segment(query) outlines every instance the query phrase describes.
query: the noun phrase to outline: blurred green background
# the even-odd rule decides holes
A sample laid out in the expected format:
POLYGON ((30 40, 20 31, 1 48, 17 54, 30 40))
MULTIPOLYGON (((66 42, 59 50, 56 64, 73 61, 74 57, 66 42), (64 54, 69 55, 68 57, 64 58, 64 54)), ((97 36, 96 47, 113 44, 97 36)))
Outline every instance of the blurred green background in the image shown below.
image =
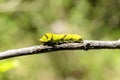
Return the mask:
MULTIPOLYGON (((37 41, 43 34, 47 32, 58 33, 74 33, 79 34, 86 40, 118 40, 120 37, 120 0, 0 0, 0 51, 4 51, 4 50, 20 48, 32 46, 41 44, 37 41)), ((3 60, 0 61, 0 80, 120 80, 120 54, 119 50, 99 50, 81 51, 83 50, 63 51, 51 52, 44 54, 27 56, 19 57, 3 60), (9 64, 7 64, 9 61, 11 65, 14 64, 14 60, 15 62, 15 66, 10 67, 3 71, 2 66, 6 66, 9 64)))

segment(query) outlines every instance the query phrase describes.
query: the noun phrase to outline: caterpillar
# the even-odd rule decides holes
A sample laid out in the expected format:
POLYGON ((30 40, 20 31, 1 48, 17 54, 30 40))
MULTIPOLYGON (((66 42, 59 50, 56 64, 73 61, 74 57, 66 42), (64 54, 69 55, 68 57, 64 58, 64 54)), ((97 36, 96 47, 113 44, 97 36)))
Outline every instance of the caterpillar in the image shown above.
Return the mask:
POLYGON ((51 33, 47 33, 43 35, 39 40, 41 44, 46 45, 50 45, 59 44, 66 43, 70 43, 74 42, 79 43, 83 41, 81 36, 76 34, 55 34, 51 33))

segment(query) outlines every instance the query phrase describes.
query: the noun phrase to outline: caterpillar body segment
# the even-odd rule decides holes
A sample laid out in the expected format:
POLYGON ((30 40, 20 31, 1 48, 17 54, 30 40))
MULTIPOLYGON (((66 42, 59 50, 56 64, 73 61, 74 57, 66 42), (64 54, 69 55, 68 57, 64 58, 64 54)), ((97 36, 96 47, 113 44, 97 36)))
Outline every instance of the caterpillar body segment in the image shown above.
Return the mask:
POLYGON ((83 41, 81 36, 76 34, 55 34, 51 33, 47 33, 43 35, 39 40, 41 44, 46 45, 52 45, 56 44, 69 43, 75 42, 79 43, 83 41))

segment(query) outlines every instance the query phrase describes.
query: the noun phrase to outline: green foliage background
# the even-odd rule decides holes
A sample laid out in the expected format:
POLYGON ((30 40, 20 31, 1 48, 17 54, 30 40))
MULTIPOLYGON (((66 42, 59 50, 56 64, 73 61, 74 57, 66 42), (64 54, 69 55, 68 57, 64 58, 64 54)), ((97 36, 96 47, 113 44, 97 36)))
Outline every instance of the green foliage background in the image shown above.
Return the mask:
MULTIPOLYGON (((0 0, 0 51, 11 49, 27 47, 35 45, 39 45, 38 39, 45 33, 47 32, 58 33, 75 33, 79 34, 84 37, 82 38, 84 39, 99 40, 117 40, 119 39, 120 29, 120 0, 0 0)), ((72 51, 61 51, 43 54, 37 55, 28 56, 13 58, 14 59, 3 60, 6 61, 13 60, 17 60, 21 63, 20 64, 19 66, 5 73, 0 73, 0 74, 4 74, 5 77, 1 79, 8 80, 120 80, 120 57, 119 50, 96 50, 86 51, 74 50, 72 51)))

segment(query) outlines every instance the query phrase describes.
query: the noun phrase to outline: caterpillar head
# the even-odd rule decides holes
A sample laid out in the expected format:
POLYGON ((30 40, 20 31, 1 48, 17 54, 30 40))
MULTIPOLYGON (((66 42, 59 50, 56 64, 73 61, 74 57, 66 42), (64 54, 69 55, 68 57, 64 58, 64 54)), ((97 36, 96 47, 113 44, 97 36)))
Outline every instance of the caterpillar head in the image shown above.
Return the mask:
POLYGON ((52 37, 52 33, 47 33, 43 35, 39 40, 41 44, 44 44, 50 41, 52 37))

